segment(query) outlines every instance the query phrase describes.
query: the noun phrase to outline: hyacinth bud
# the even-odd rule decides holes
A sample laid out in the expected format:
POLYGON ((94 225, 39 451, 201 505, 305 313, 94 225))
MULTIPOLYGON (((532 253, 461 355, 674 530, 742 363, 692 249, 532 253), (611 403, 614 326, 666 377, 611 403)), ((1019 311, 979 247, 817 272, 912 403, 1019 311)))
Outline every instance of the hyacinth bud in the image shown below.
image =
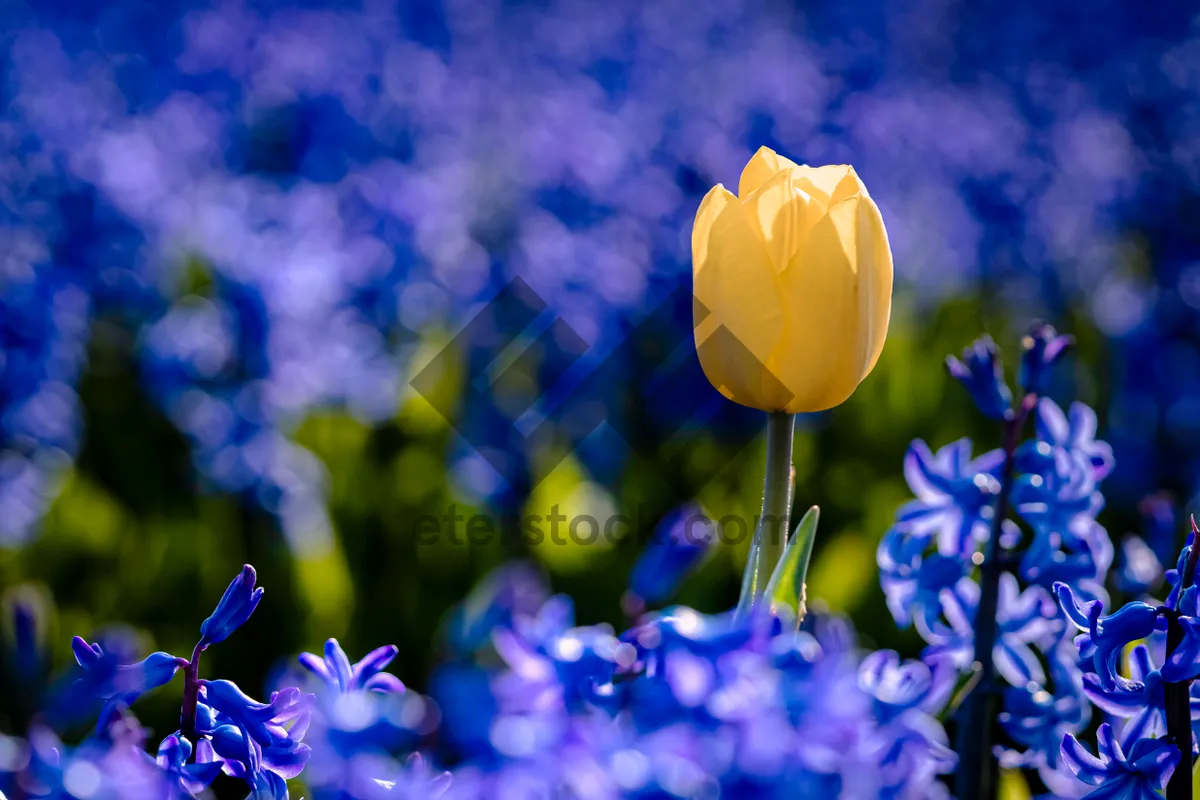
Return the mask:
POLYGON ((222 641, 248 620, 261 600, 265 589, 261 587, 255 588, 256 573, 253 567, 247 563, 226 590, 213 613, 201 625, 201 646, 205 647, 222 641))
POLYGON ((992 419, 1001 420, 1008 418, 1012 413, 1012 395, 1004 377, 998 350, 990 336, 983 335, 964 350, 961 359, 949 355, 945 361, 950 375, 963 384, 982 413, 992 419))
POLYGON ((681 582, 704 557, 716 540, 716 528, 710 519, 696 506, 688 504, 666 516, 655 529, 652 540, 643 551, 631 572, 629 589, 633 596, 646 603, 659 603, 669 598, 676 590, 681 582))
POLYGON ((753 156, 741 174, 737 196, 718 184, 705 197, 697 212, 692 236, 695 340, 701 365, 714 388, 737 403, 767 411, 810 412, 842 404, 872 370, 882 351, 890 317, 893 276, 892 257, 882 215, 852 167, 844 165, 813 167, 799 165, 765 147, 753 156))
POLYGON ((1052 326, 1044 323, 1035 323, 1022 341, 1022 357, 1019 375, 1019 384, 1024 391, 1037 394, 1044 394, 1051 369, 1075 343, 1073 337, 1058 334, 1052 326))

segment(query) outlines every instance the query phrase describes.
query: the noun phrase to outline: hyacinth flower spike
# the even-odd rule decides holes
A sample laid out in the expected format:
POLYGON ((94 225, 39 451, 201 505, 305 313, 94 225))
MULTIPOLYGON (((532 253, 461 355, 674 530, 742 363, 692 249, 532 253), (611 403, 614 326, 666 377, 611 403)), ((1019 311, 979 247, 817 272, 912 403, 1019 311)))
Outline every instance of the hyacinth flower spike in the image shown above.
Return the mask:
POLYGON ((181 730, 184 736, 194 738, 196 730, 196 716, 202 682, 199 677, 199 667, 201 655, 210 645, 223 641, 236 630, 247 622, 261 601, 265 590, 261 587, 256 587, 257 574, 253 566, 245 564, 240 572, 228 586, 213 612, 201 625, 201 637, 195 646, 190 659, 184 662, 185 674, 184 700, 181 715, 181 730))
MULTIPOLYGON (((7 779, 15 777, 23 793, 27 784, 47 787, 51 794, 35 793, 37 797, 107 798, 120 799, 203 796, 220 771, 245 781, 255 799, 287 800, 287 780, 300 774, 309 760, 312 748, 301 742, 308 728, 314 697, 289 686, 273 693, 267 703, 256 702, 228 680, 200 680, 198 673, 200 654, 210 645, 223 641, 249 619, 262 597, 254 569, 247 564, 231 583, 211 615, 205 620, 190 660, 158 651, 137 662, 124 663, 132 641, 120 636, 110 637, 103 646, 75 636, 71 645, 78 667, 58 695, 56 705, 87 709, 97 700, 103 701, 95 734, 76 749, 72 766, 58 755, 63 749, 54 742, 46 748, 46 758, 29 759, 16 776, 0 762, 0 796, 12 786, 7 779), (146 735, 126 708, 144 693, 167 683, 182 669, 185 675, 180 730, 163 738, 154 757, 142 750, 146 735), (54 793, 61 783, 65 792, 54 793)), ((394 690, 398 682, 379 672, 395 655, 395 648, 380 648, 352 667, 333 642, 331 667, 346 684, 385 691, 394 690)), ((48 715, 59 713, 53 705, 48 715)))
MULTIPOLYGON (((1008 603, 1002 596, 1003 576, 1014 577, 1014 559, 1009 551, 1021 535, 1018 526, 1007 517, 1012 506, 1024 518, 1017 489, 1022 480, 1039 486, 1038 481, 1026 475, 1022 445, 1025 423, 1047 385, 1051 368, 1069 348, 1072 339, 1057 334, 1051 326, 1039 323, 1023 338, 1019 383, 1022 393, 1015 397, 1005 380, 998 350, 990 337, 984 335, 964 350, 962 358, 948 357, 947 369, 966 389, 983 415, 1002 424, 1002 447, 994 454, 995 464, 960 477, 973 479, 978 497, 969 496, 970 487, 959 479, 950 506, 964 518, 958 556, 969 563, 968 570, 979 568, 979 597, 972 621, 973 656, 967 661, 973 674, 959 720, 959 766, 955 788, 959 797, 986 797, 997 784, 996 764, 992 758, 991 733, 998 673, 1010 681, 1027 677, 1036 685, 1045 675, 1029 647, 999 651, 1010 656, 1001 666, 996 662, 997 643, 1004 640, 997 615, 1008 603)), ((1061 564, 1054 560, 1055 569, 1071 568, 1090 578, 1107 566, 1103 558, 1089 559, 1079 554, 1054 552, 1036 524, 1026 519, 1035 529, 1035 541, 1044 555, 1065 557, 1061 564)), ((1077 439, 1061 431, 1064 448, 1090 437, 1095 428, 1082 419, 1077 439)), ((943 541, 939 550, 944 557, 955 554, 943 541)), ((1057 510, 1060 498, 1056 496, 1047 510, 1057 510)), ((1093 510, 1086 502, 1076 515, 1093 510)), ((944 599, 952 590, 944 587, 939 593, 944 599)), ((1054 446, 1041 442, 1049 452, 1054 446)), ((1083 499, 1093 499, 1090 491, 1083 499)))

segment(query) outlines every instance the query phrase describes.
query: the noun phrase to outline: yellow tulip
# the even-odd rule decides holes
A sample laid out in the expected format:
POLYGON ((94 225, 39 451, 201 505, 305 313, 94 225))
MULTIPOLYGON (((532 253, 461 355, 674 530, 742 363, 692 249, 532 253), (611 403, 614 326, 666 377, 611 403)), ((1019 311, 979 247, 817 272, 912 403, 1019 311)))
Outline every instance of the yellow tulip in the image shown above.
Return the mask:
POLYGON ((845 401, 874 367, 883 348, 890 316, 893 275, 892 257, 881 213, 852 167, 843 165, 815 167, 799 165, 763 146, 741 173, 737 197, 719 184, 706 195, 697 211, 692 238, 696 345, 703 371, 716 389, 737 403, 767 411, 806 412, 825 410, 845 401))

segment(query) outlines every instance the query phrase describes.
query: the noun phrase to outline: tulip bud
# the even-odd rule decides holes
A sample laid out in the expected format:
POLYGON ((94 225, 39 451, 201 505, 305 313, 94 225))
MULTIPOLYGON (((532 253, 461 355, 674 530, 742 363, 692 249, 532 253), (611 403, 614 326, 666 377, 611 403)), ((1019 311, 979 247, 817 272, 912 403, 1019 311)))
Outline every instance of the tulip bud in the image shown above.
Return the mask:
POLYGON ((696 216, 692 239, 694 282, 694 327, 699 360, 708 379, 723 395, 741 404, 767 411, 808 412, 824 410, 844 402, 872 370, 882 350, 890 316, 894 264, 881 214, 851 166, 800 166, 764 146, 751 159, 741 174, 737 197, 719 184, 704 197, 696 216))

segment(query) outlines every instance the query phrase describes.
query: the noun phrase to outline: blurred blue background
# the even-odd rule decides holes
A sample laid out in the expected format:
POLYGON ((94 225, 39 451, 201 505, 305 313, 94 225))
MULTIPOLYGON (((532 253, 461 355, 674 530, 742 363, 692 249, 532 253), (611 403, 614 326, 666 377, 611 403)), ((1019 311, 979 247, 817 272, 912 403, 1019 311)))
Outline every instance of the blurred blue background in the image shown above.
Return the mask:
MULTIPOLYGON (((843 408, 802 420, 796 443, 797 503, 823 507, 809 596, 852 616, 870 643, 916 652, 916 634, 895 632, 877 587, 874 548, 906 493, 900 459, 914 436, 938 446, 969 431, 982 448, 1000 437, 945 375, 942 358, 985 330, 1008 348, 1035 317, 1076 334, 1080 348, 1056 393, 1095 404, 1118 459, 1102 520, 1116 536, 1139 527, 1142 499, 1162 489, 1186 506, 1200 487, 1200 25, 1188 3, 942 1, 826 3, 586 0, 317 3, 0 2, 0 587, 45 597, 44 633, 62 665, 70 635, 124 620, 163 650, 185 651, 208 608, 243 561, 255 563, 268 590, 257 631, 212 654, 214 672, 257 687, 278 659, 337 635, 354 653, 388 640, 402 647, 395 671, 417 689, 426 687, 444 614, 484 573, 511 558, 530 559, 576 598, 580 622, 619 621, 629 568, 655 521, 691 498, 715 515, 756 513, 762 481, 761 415, 725 403, 705 381, 691 352, 690 227, 699 198, 716 182, 734 185, 743 162, 762 144, 809 164, 853 163, 882 210, 894 248, 897 284, 891 336, 877 369, 843 408), (526 513, 630 514, 637 522, 621 541, 588 546, 416 541, 413 519, 455 506, 512 530, 526 513)), ((704 611, 728 607, 736 597, 746 545, 719 548, 679 596, 704 611)), ((31 698, 0 692, 0 730, 23 731, 31 698)), ((145 717, 169 730, 172 698, 160 698, 145 717)))

